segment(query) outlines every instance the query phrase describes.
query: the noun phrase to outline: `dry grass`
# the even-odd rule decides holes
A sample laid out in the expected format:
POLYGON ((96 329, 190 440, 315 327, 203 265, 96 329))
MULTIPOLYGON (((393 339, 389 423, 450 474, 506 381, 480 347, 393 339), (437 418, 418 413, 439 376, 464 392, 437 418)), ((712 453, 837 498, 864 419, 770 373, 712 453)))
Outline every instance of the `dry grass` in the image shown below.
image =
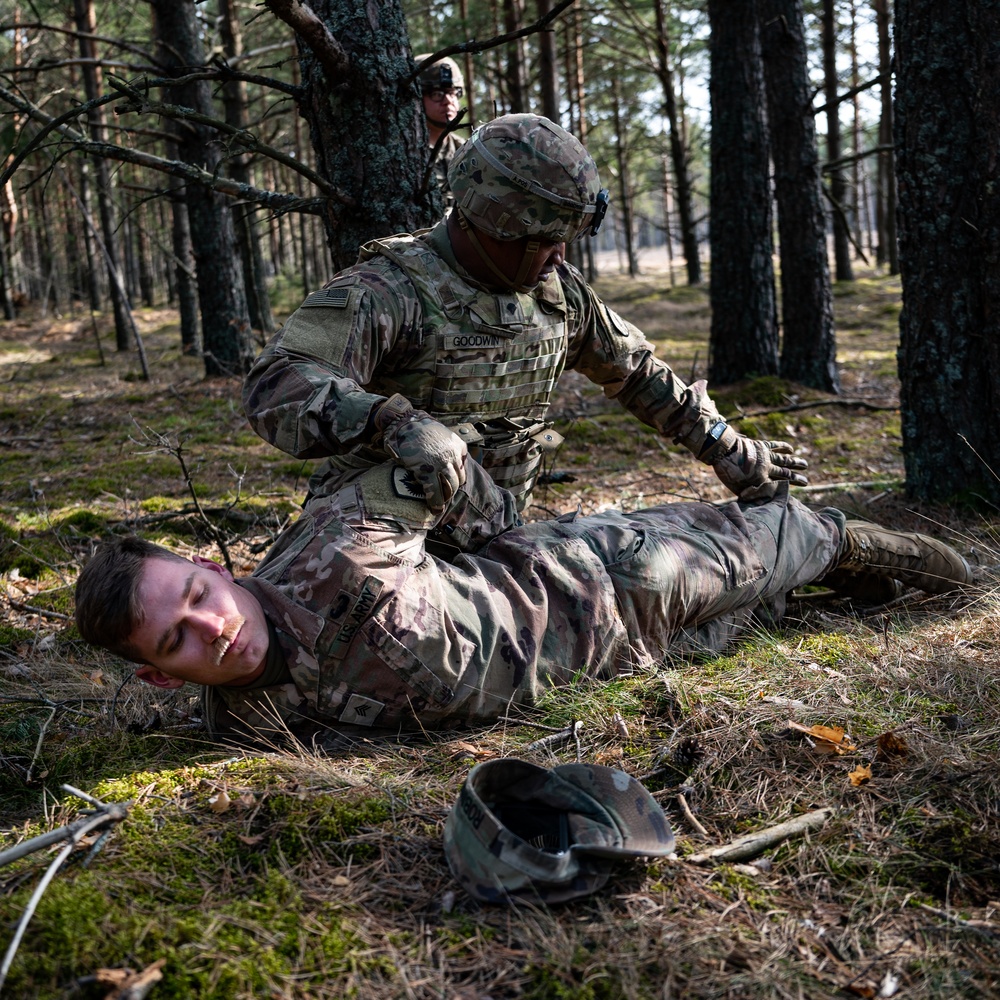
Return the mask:
MULTIPOLYGON (((155 378, 149 386, 128 377, 133 361, 114 357, 101 369, 82 320, 0 327, 0 377, 3 381, 5 623, 0 649, 0 847, 68 820, 80 805, 58 789, 64 781, 110 800, 135 800, 129 818, 84 868, 82 851, 47 892, 12 967, 6 994, 20 998, 104 997, 91 978, 99 968, 142 968, 165 957, 164 978, 149 996, 182 998, 578 998, 983 997, 1000 996, 1000 694, 997 677, 996 524, 956 510, 912 508, 902 495, 897 412, 832 406, 743 419, 762 434, 789 437, 811 458, 815 502, 834 502, 866 517, 947 537, 980 567, 981 593, 961 600, 908 595, 892 606, 865 611, 820 594, 801 594, 781 629, 755 633, 727 656, 701 663, 679 662, 604 686, 554 691, 526 721, 556 726, 583 720, 583 756, 639 775, 663 803, 678 833, 679 859, 622 864, 604 891, 570 906, 512 910, 482 907, 457 891, 441 852, 441 826, 469 766, 486 757, 523 754, 543 763, 575 756, 573 743, 553 751, 527 749, 543 733, 520 723, 392 741, 327 739, 318 745, 223 751, 204 742, 190 690, 167 694, 124 681, 127 667, 83 647, 63 620, 27 609, 70 614, 69 586, 93 539, 123 521, 184 551, 217 555, 190 503, 175 457, 136 442, 138 425, 181 440, 203 502, 228 540, 237 571, 246 571, 302 493, 304 468, 256 441, 240 419, 236 383, 201 381, 196 362, 180 357, 168 314, 149 314, 144 320, 155 378), (820 806, 834 806, 838 816, 819 830, 781 845, 755 866, 698 867, 683 860, 688 854, 820 806), (858 749, 845 756, 822 755, 786 728, 787 720, 844 727, 858 749), (676 799, 681 784, 706 838, 690 827, 676 799), (872 766, 872 779, 856 788, 847 776, 859 763, 872 766), (209 801, 224 790, 231 805, 217 813, 209 801)), ((710 474, 643 432, 579 380, 569 377, 556 404, 568 439, 553 469, 578 477, 540 493, 534 514, 722 494, 710 474)), ((897 397, 893 365, 898 282, 872 276, 838 292, 837 311, 845 394, 888 405, 897 397)), ((653 278, 604 281, 607 296, 648 331, 684 377, 705 373, 706 297, 653 278)), ((0 871, 0 918, 12 928, 48 859, 35 855, 0 871)), ((718 392, 729 412, 755 412, 818 396, 800 387, 754 383, 718 392)))

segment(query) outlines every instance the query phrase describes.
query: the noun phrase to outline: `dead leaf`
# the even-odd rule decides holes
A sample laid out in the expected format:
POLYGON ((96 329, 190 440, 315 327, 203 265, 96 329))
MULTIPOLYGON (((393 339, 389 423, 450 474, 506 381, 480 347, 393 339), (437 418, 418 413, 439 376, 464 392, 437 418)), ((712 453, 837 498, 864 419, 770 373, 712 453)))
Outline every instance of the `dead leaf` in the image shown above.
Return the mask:
POLYGON ((241 835, 243 834, 237 836, 241 841, 250 846, 255 846, 265 839, 263 835, 241 835))
POLYGON ((228 810, 231 804, 231 800, 228 794, 225 790, 221 790, 218 794, 211 796, 208 801, 209 805, 213 812, 222 813, 228 810))
POLYGON ((811 740, 814 748, 820 752, 834 754, 843 754, 856 751, 857 747, 845 738, 845 730, 839 727, 830 727, 819 725, 808 727, 793 720, 787 720, 787 727, 795 731, 801 732, 811 740))
POLYGON ((872 776, 872 770, 870 765, 858 765, 855 769, 848 774, 852 786, 858 787, 870 780, 872 776))
POLYGON ((331 881, 332 886, 342 887, 350 885, 351 880, 347 876, 341 875, 336 875, 331 881))
POLYGON ((905 739, 891 731, 879 735, 877 742, 877 760, 881 763, 898 762, 908 757, 908 746, 905 739))
POLYGON ((90 673, 89 678, 92 683, 101 686, 104 684, 103 677, 103 671, 99 669, 90 673))

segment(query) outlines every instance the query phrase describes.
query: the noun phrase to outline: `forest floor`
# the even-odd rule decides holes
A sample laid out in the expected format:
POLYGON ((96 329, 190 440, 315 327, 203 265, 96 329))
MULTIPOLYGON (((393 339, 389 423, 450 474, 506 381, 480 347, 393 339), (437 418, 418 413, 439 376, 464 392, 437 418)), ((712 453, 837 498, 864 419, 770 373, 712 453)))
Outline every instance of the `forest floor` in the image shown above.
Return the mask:
MULTIPOLYGON (((817 589, 795 596, 781 629, 756 632, 722 658, 671 662, 614 683, 554 691, 521 722, 402 740, 260 750, 219 748, 203 738, 193 689, 168 694, 130 682, 128 665, 85 647, 71 623, 73 582, 92 545, 106 533, 132 528, 181 552, 221 557, 220 542, 241 575, 298 508, 311 465, 279 454, 254 436, 242 416, 236 380, 204 380, 198 360, 180 354, 175 314, 165 308, 138 313, 153 378, 141 380, 135 353, 116 354, 101 316, 102 363, 89 314, 0 322, 0 461, 0 850, 78 818, 85 803, 61 788, 65 783, 107 802, 129 802, 128 814, 105 841, 89 836, 43 893, 0 994, 18 999, 147 996, 125 970, 147 975, 151 998, 447 998, 451 1000, 672 998, 1000 997, 1000 632, 996 617, 997 520, 904 499, 895 357, 900 296, 899 280, 869 272, 834 290, 843 392, 838 399, 770 378, 712 389, 719 406, 749 434, 792 441, 810 463, 811 485, 800 498, 949 540, 975 564, 982 586, 968 596, 930 599, 914 591, 880 608, 856 606, 817 589), (441 852, 442 824, 471 765, 494 756, 517 756, 544 763, 577 759, 618 766, 641 779, 663 805, 678 835, 677 858, 619 864, 605 887, 587 899, 553 907, 483 907, 458 891, 441 852), (824 806, 836 811, 823 826, 770 848, 752 864, 701 865, 685 860, 694 853, 824 806), (827 753, 788 722, 844 729, 847 753, 827 753), (545 750, 534 741, 579 719, 582 739, 545 750)), ((567 436, 529 516, 724 495, 710 471, 639 425, 580 377, 567 375, 554 402, 558 429, 567 436)), ((605 299, 644 330, 684 379, 705 376, 709 319, 708 294, 653 276, 599 280, 605 299)), ((6 949, 55 848, 0 867, 0 952, 6 949)))

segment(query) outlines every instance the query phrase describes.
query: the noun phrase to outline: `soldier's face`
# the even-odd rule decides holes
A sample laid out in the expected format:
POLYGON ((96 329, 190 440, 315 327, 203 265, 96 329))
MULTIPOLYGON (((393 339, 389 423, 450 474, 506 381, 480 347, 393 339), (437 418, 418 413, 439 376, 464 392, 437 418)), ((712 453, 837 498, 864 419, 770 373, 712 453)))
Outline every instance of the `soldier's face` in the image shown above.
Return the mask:
POLYGON ((438 89, 423 94, 423 103, 426 117, 434 124, 442 126, 453 120, 459 112, 459 105, 461 93, 454 88, 438 89))
POLYGON ((238 685, 248 683, 263 672, 269 644, 267 623, 261 605, 250 592, 238 586, 227 570, 211 560, 196 557, 192 562, 151 558, 145 560, 138 593, 146 617, 130 636, 130 642, 148 666, 139 667, 135 672, 141 679, 161 687, 178 687, 186 681, 207 685, 238 685))
MULTIPOLYGON (((539 239, 539 247, 526 274, 522 287, 529 288, 547 280, 555 269, 565 261, 565 243, 539 239)), ((520 268, 530 237, 525 237, 515 241, 507 241, 491 240, 493 245, 492 254, 494 260, 503 272, 513 278, 520 268)))

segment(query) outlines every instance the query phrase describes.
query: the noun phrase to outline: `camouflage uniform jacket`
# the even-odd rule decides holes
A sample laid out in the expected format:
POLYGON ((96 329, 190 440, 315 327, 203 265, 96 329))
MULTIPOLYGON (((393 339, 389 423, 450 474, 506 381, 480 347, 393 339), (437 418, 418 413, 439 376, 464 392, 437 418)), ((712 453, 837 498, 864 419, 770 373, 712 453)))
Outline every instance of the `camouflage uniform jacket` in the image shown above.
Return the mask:
POLYGON ((448 180, 448 170, 452 159, 463 143, 463 139, 458 136, 457 132, 448 132, 443 139, 433 166, 434 172, 441 191, 446 210, 452 208, 454 204, 454 198, 448 180))
POLYGON ((251 578, 240 582, 256 595, 275 630, 293 682, 254 690, 218 688, 233 715, 252 726, 267 726, 262 697, 289 723, 302 718, 343 725, 399 729, 497 719, 512 706, 530 705, 546 687, 628 671, 677 649, 720 649, 760 601, 777 603, 788 590, 821 577, 840 554, 844 517, 834 510, 813 514, 781 491, 777 500, 752 504, 679 503, 630 514, 606 513, 517 526, 513 497, 495 486, 477 464, 469 462, 467 484, 443 516, 432 517, 421 500, 388 497, 391 479, 402 471, 386 465, 370 471, 333 496, 312 500, 297 522, 283 533, 251 578), (434 525, 454 539, 456 553, 450 561, 426 554, 425 533, 434 525))
POLYGON ((464 436, 473 456, 525 507, 541 460, 541 448, 559 443, 546 424, 550 396, 565 366, 583 373, 645 422, 675 438, 691 427, 692 392, 655 354, 641 332, 605 306, 575 269, 565 264, 529 293, 490 293, 467 281, 453 255, 444 222, 424 234, 378 241, 363 248, 360 262, 308 297, 258 357, 244 385, 244 405, 250 423, 261 436, 285 452, 301 458, 332 456, 310 485, 313 493, 333 492, 360 470, 385 461, 386 454, 368 447, 372 413, 391 394, 400 393, 464 436))

